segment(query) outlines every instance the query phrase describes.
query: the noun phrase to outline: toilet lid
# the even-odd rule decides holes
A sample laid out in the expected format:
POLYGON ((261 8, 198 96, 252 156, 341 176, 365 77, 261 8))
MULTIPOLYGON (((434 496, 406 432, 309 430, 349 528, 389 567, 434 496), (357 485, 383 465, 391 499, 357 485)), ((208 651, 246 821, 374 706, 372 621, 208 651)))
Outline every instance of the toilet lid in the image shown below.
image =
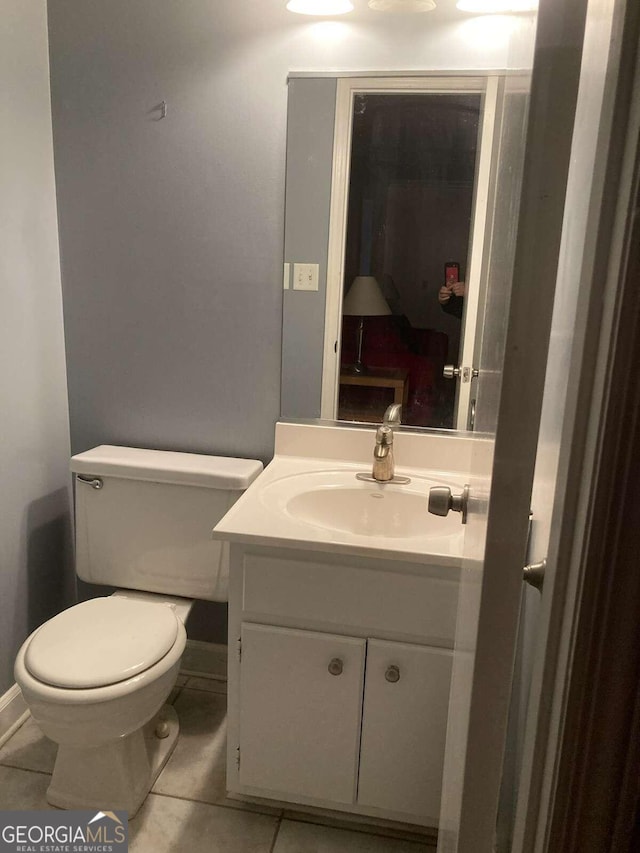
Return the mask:
POLYGON ((101 687, 121 682, 151 667, 165 656, 175 643, 178 632, 178 619, 170 606, 117 597, 104 597, 83 602, 62 612, 47 622, 35 633, 26 650, 25 657, 26 668, 36 679, 53 686, 72 688, 88 688, 101 687))

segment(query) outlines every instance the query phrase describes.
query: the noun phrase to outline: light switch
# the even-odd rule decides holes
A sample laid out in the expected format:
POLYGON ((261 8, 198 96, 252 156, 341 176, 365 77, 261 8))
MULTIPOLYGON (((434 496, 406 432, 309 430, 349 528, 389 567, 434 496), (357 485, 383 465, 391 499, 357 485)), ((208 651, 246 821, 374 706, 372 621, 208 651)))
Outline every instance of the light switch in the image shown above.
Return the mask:
POLYGON ((290 263, 284 263, 283 284, 283 289, 287 291, 290 287, 290 263))
POLYGON ((319 264, 294 264, 293 283, 293 290, 318 291, 319 268, 319 264))

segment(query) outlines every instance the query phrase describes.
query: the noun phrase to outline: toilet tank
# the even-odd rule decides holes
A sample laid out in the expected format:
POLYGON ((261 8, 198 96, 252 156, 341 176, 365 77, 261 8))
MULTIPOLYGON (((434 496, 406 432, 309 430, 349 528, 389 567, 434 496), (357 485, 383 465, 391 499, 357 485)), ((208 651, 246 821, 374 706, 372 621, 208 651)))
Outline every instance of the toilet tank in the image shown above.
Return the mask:
POLYGON ((103 445, 71 458, 71 469, 75 476, 76 570, 78 576, 87 582, 214 601, 226 601, 228 582, 228 543, 211 540, 212 529, 264 467, 260 461, 103 445))

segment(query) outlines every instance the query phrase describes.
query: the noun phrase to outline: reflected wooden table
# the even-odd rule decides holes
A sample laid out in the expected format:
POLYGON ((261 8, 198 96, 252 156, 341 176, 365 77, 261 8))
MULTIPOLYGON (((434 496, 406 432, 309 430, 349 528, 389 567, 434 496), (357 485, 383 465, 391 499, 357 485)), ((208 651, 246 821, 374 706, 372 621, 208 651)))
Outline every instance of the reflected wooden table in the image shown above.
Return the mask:
MULTIPOLYGON (((394 398, 391 402, 406 405, 408 398, 409 384, 408 379, 409 373, 407 369, 393 368, 370 368, 364 373, 357 374, 345 369, 340 372, 340 386, 356 386, 361 388, 382 389, 390 389, 394 398)), ((355 408, 348 405, 340 408, 339 417, 345 419, 371 421, 376 418, 381 421, 386 406, 378 407, 381 411, 377 412, 375 407, 370 409, 361 405, 355 408)))

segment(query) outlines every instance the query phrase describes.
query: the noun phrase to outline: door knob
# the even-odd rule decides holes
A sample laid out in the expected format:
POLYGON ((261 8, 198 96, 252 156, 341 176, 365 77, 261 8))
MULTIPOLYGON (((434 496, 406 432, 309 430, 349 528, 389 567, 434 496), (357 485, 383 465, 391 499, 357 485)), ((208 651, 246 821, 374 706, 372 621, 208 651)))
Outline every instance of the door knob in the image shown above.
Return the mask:
POLYGON ((461 522, 465 525, 467 521, 469 486, 465 485, 460 495, 454 495, 449 487, 443 486, 431 487, 429 491, 428 506, 428 511, 433 514, 440 516, 447 516, 450 511, 460 512, 462 515, 461 522))
POLYGON ((470 381, 473 378, 477 378, 479 375, 479 371, 477 368, 463 367, 457 367, 451 364, 446 364, 443 369, 443 378, 452 379, 462 377, 462 381, 466 383, 470 381))
POLYGON ((526 565, 523 570, 523 580, 530 585, 542 592, 546 567, 546 559, 541 560, 543 561, 526 565))
POLYGON ((452 364, 446 364, 443 369, 443 377, 448 379, 452 379, 460 377, 461 372, 461 367, 456 367, 452 364))

